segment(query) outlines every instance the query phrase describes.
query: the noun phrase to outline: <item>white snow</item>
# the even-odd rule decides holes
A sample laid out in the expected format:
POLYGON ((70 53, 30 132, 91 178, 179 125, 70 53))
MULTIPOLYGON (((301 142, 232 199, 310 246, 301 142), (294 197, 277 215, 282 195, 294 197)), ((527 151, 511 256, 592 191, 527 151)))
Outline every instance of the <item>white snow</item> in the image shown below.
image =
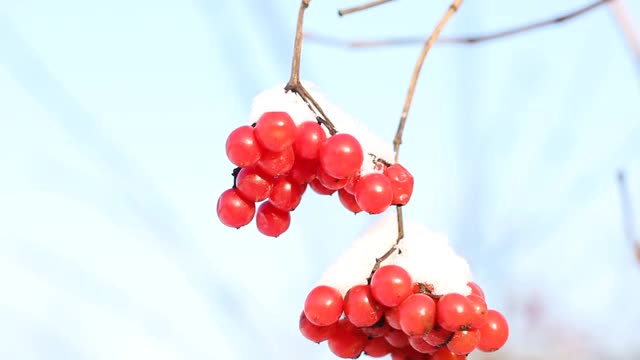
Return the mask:
MULTIPOLYGON (((405 235, 399 246, 401 253, 395 253, 382 263, 382 265, 395 264, 401 266, 409 272, 415 282, 427 283, 433 285, 435 294, 443 294, 455 292, 467 295, 471 292, 466 283, 472 280, 470 267, 464 258, 456 254, 449 245, 446 235, 433 232, 423 225, 405 221, 404 225, 405 235)), ((318 285, 326 285, 334 287, 344 295, 354 285, 365 284, 377 257, 385 253, 397 239, 397 224, 395 212, 390 212, 383 217, 381 221, 370 228, 354 241, 352 245, 324 274, 318 285)))
MULTIPOLYGON (((370 153, 388 162, 393 162, 394 155, 392 146, 382 138, 373 133, 360 121, 350 116, 339 107, 329 101, 317 88, 312 82, 303 81, 304 86, 320 106, 339 132, 351 134, 357 138, 363 147, 365 156, 362 168, 362 174, 376 171, 371 157, 366 154, 370 153)), ((284 88, 286 84, 282 83, 276 87, 263 91, 254 98, 249 118, 251 123, 256 122, 264 112, 273 111, 287 111, 296 124, 306 121, 314 121, 316 116, 299 96, 291 92, 285 93, 284 88)))

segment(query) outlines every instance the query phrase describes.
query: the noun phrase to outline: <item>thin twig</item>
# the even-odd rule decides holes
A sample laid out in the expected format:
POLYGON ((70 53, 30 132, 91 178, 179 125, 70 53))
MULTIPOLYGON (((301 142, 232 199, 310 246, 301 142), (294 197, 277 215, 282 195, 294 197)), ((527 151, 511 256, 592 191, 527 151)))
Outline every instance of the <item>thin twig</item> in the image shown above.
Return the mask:
POLYGON ((394 0, 376 0, 357 6, 356 6, 349 8, 338 10, 338 16, 342 16, 354 13, 372 8, 381 5, 382 5, 390 2, 394 0))
MULTIPOLYGON (((606 3, 614 3, 617 1, 611 0, 599 0, 559 16, 555 16, 551 18, 503 30, 479 35, 473 35, 442 37, 438 40, 439 43, 456 44, 473 44, 507 37, 542 28, 552 25, 559 24, 578 17, 591 11, 606 3)), ((424 37, 415 36, 413 37, 402 37, 377 40, 350 40, 318 34, 312 33, 307 33, 303 35, 307 40, 332 46, 351 48, 368 48, 392 46, 405 45, 415 45, 425 43, 424 37)))
POLYGON ((640 40, 635 29, 634 30, 633 22, 630 18, 628 13, 622 0, 616 0, 609 3, 610 7, 619 26, 626 40, 628 48, 631 52, 636 69, 636 70, 640 76, 640 40))
POLYGON ((638 262, 640 262, 640 241, 635 230, 634 221, 634 216, 628 188, 626 182, 626 177, 624 171, 620 170, 618 173, 618 182, 620 194, 623 225, 625 236, 631 244, 635 255, 638 262))
MULTIPOLYGON (((423 48, 418 58, 411 78, 404 105, 402 111, 397 131, 393 141, 395 156, 394 162, 397 163, 399 158, 399 149, 402 142, 402 137, 408 115, 410 109, 420 73, 425 60, 428 53, 439 36, 444 27, 463 2, 463 0, 454 0, 443 15, 438 23, 425 43, 423 48)), ((402 206, 396 206, 398 233, 397 239, 394 244, 387 252, 377 259, 371 272, 370 279, 373 274, 387 258, 393 254, 397 249, 400 242, 404 237, 404 230, 402 206)))
POLYGON ((331 135, 337 133, 336 128, 326 115, 323 110, 317 102, 303 86, 300 80, 300 68, 303 34, 303 23, 305 11, 309 6, 311 0, 301 0, 297 21, 293 52, 290 78, 284 89, 285 92, 292 91, 302 98, 308 106, 310 110, 316 114, 318 121, 325 125, 331 135))

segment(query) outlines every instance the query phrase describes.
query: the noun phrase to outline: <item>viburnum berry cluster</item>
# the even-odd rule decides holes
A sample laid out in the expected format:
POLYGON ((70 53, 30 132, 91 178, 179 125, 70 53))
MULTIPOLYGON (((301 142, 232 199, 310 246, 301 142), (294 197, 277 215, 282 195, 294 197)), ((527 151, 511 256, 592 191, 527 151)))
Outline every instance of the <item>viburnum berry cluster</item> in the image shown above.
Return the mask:
POLYGON ((405 224, 406 235, 397 252, 384 261, 377 269, 367 257, 389 246, 393 233, 393 216, 356 240, 353 245, 325 274, 320 284, 308 293, 300 317, 299 328, 303 336, 316 343, 326 342, 331 352, 341 358, 356 358, 364 354, 374 358, 390 355, 392 359, 429 360, 461 360, 475 350, 490 352, 498 350, 506 343, 509 333, 508 323, 500 312, 488 307, 484 292, 478 284, 472 281, 468 264, 449 247, 445 238, 418 225, 405 224))
POLYGON ((406 205, 411 197, 414 185, 414 177, 402 164, 392 164, 371 152, 366 153, 358 139, 350 133, 335 133, 318 121, 305 120, 309 115, 295 119, 286 111, 266 111, 251 125, 243 125, 233 130, 226 140, 226 156, 237 168, 233 171, 234 181, 233 187, 223 192, 217 201, 217 213, 220 220, 226 226, 238 228, 248 225, 255 217, 258 231, 267 236, 277 237, 289 228, 291 221, 291 212, 297 208, 308 186, 319 195, 331 195, 337 192, 341 204, 351 212, 358 213, 363 211, 370 214, 380 214, 393 205, 406 205))

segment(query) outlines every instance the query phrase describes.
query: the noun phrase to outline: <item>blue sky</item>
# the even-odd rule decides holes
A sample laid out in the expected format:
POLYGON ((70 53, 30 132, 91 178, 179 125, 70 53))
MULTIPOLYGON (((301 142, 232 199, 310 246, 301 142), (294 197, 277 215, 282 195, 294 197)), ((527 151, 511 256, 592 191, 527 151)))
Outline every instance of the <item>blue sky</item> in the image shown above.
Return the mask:
MULTIPOLYGON (((328 359, 328 349, 308 343, 297 332, 297 318, 306 294, 324 270, 374 218, 325 210, 336 200, 310 196, 295 213, 290 231, 278 239, 263 238, 252 226, 238 231, 219 225, 213 208, 218 194, 230 185, 229 166, 222 149, 227 133, 247 119, 253 95, 287 80, 297 3, 288 1, 112 1, 105 3, 67 0, 51 1, 5 1, 0 3, 0 205, 0 351, 2 359, 204 359, 297 358, 328 359)), ((416 191, 406 217, 448 234, 457 250, 469 259, 476 278, 488 291, 490 304, 505 311, 514 324, 511 347, 529 342, 518 304, 530 294, 543 292, 552 317, 577 334, 598 335, 598 347, 617 351, 637 341, 629 329, 640 320, 637 285, 640 273, 622 233, 615 171, 622 166, 627 170, 634 201, 640 208, 640 89, 633 63, 608 8, 604 7, 575 21, 509 39, 472 46, 437 45, 426 62, 411 114, 400 159, 416 176, 416 191)), ((419 47, 348 51, 310 43, 304 45, 302 77, 317 83, 332 100, 391 141, 419 47)), ((422 5, 408 0, 340 19, 335 10, 349 3, 313 1, 306 20, 307 30, 345 37, 363 38, 427 34, 446 6, 445 0, 422 5)), ((445 34, 470 34, 500 29, 581 6, 584 1, 467 2, 445 30, 445 34)), ((627 1, 632 19, 640 19, 639 4, 627 1)))

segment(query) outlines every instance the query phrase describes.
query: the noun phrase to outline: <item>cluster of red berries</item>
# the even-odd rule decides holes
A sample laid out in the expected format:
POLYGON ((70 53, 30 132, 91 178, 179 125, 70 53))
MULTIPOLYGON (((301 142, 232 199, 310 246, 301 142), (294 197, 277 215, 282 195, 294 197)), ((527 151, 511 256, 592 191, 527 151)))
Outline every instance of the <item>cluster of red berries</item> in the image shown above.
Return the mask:
POLYGON ((352 135, 343 132, 328 137, 321 124, 315 121, 307 121, 296 124, 287 112, 265 112, 254 125, 239 126, 229 134, 226 143, 226 153, 229 160, 238 167, 233 172, 234 186, 220 194, 217 205, 217 213, 220 220, 226 226, 240 228, 250 223, 255 217, 258 230, 264 235, 276 237, 285 232, 290 226, 292 212, 300 203, 308 185, 318 194, 330 195, 337 191, 341 202, 347 209, 355 213, 363 211, 373 214, 383 213, 390 205, 407 205, 413 191, 414 178, 401 164, 388 164, 383 159, 372 159, 378 171, 365 174, 361 173, 364 157, 364 151, 359 141, 352 135), (261 203, 256 210, 256 203, 261 203))
POLYGON ((329 349, 339 358, 358 358, 362 353, 374 358, 390 355, 393 360, 464 360, 468 354, 477 349, 484 352, 496 351, 506 343, 509 333, 507 321, 499 311, 488 309, 483 290, 475 283, 470 281, 471 294, 467 296, 457 293, 449 293, 442 296, 433 295, 432 290, 428 284, 414 283, 409 273, 398 265, 386 265, 378 269, 370 279, 370 285, 354 285, 343 298, 339 290, 322 284, 311 290, 306 299, 299 325, 301 333, 308 339, 317 343, 327 341, 329 349))

